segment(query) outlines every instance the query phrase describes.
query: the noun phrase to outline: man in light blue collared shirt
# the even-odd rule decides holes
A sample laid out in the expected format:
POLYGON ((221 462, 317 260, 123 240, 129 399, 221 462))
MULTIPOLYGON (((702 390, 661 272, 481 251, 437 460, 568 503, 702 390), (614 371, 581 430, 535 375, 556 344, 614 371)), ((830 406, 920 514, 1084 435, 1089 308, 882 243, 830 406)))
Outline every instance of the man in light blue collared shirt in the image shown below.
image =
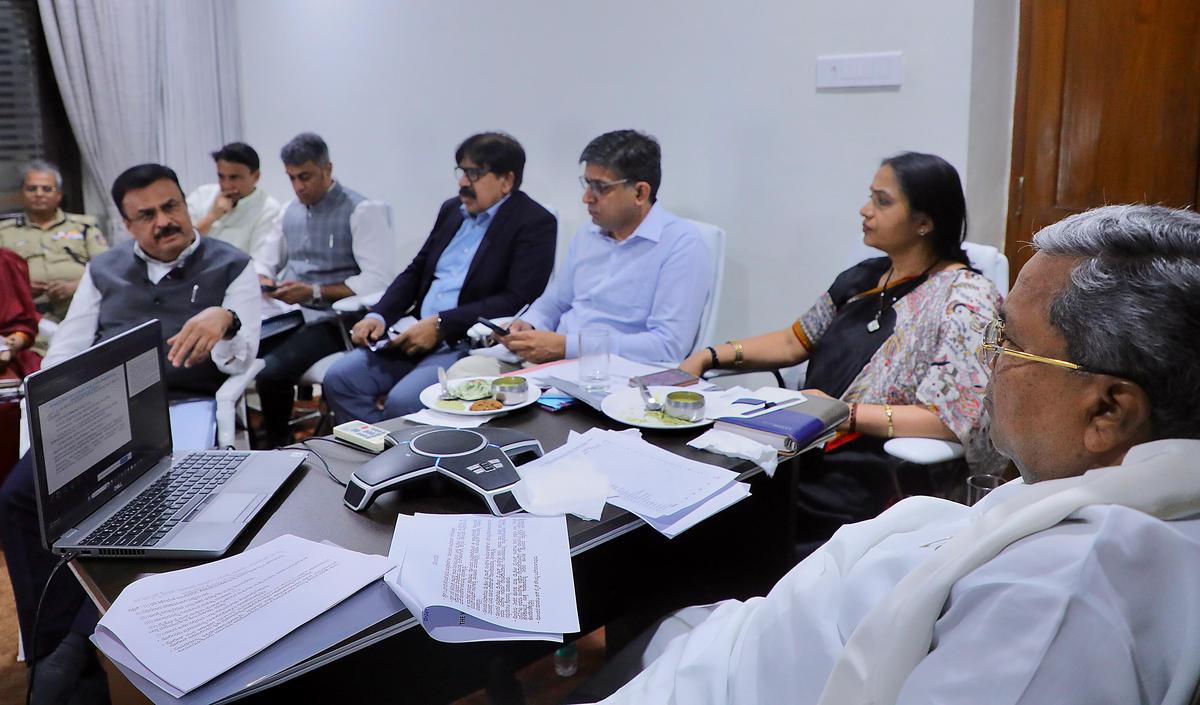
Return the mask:
POLYGON ((693 349, 710 286, 712 267, 708 250, 693 226, 655 203, 661 178, 661 152, 654 138, 630 129, 607 133, 592 140, 581 154, 583 199, 593 223, 581 228, 571 243, 567 259, 545 292, 513 326, 503 343, 528 364, 578 357, 578 332, 584 328, 598 327, 610 329, 611 352, 627 359, 649 363, 677 363, 693 349))

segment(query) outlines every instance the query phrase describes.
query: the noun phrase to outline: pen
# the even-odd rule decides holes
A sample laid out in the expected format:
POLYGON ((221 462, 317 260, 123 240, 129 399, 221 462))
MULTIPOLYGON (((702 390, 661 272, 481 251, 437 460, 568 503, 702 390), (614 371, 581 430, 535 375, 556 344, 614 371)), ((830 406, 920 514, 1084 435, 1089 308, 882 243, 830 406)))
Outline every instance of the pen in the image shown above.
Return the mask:
POLYGON ((517 313, 513 318, 513 322, 517 320, 531 307, 531 302, 525 304, 517 313))
POLYGON ((196 298, 198 293, 199 285, 197 284, 193 286, 191 295, 190 302, 194 304, 196 302, 196 298))

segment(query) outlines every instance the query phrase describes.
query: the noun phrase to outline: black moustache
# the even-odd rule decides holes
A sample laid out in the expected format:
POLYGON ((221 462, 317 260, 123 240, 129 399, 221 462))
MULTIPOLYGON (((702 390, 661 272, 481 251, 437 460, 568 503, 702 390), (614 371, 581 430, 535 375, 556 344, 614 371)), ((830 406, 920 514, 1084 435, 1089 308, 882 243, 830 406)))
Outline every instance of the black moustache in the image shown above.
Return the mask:
POLYGON ((167 236, 177 234, 181 232, 181 227, 173 225, 171 226, 166 226, 155 234, 155 241, 159 240, 167 236))
POLYGON ((469 187, 464 187, 459 189, 459 193, 460 197, 464 197, 473 199, 476 198, 476 194, 473 188, 469 187))

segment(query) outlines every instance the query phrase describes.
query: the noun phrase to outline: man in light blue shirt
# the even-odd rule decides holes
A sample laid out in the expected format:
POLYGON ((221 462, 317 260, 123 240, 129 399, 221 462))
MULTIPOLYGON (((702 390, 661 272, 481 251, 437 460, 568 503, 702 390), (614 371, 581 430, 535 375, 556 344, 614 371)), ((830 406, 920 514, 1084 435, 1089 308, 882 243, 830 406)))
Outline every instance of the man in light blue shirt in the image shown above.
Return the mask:
MULTIPOLYGON (((570 244, 567 258, 548 289, 511 328, 503 343, 526 363, 536 364, 578 356, 578 332, 585 328, 599 327, 610 330, 610 352, 637 362, 676 364, 693 349, 710 287, 713 265, 708 250, 693 226, 656 203, 661 176, 661 151, 654 138, 633 130, 609 132, 592 140, 581 154, 583 199, 593 223, 582 227, 570 244)), ((516 368, 490 358, 473 357, 456 364, 454 375, 506 372, 516 368)))
POLYGON ((393 281, 381 299, 352 330, 352 341, 359 347, 333 364, 322 383, 325 399, 339 421, 355 420, 374 422, 420 410, 419 391, 437 381, 437 367, 448 367, 467 353, 466 332, 480 316, 492 318, 513 314, 543 292, 553 267, 557 226, 554 216, 520 189, 525 161, 523 147, 508 134, 489 132, 471 136, 455 150, 459 195, 443 203, 429 237, 408 268, 393 281))

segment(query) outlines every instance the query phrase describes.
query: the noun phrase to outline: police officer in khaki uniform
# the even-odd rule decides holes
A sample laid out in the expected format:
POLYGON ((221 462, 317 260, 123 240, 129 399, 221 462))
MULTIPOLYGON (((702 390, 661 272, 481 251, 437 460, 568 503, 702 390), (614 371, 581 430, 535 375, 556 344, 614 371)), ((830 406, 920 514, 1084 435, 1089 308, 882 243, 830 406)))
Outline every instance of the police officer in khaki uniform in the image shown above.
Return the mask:
MULTIPOLYGON (((73 295, 87 263, 92 257, 107 249, 107 242, 94 217, 63 212, 60 208, 62 179, 58 167, 44 160, 33 160, 21 168, 23 181, 21 195, 26 212, 0 221, 0 246, 15 251, 28 262, 32 292, 38 309, 50 321, 59 322, 64 318, 73 295)), ((34 348, 44 356, 48 341, 40 335, 34 348)))

